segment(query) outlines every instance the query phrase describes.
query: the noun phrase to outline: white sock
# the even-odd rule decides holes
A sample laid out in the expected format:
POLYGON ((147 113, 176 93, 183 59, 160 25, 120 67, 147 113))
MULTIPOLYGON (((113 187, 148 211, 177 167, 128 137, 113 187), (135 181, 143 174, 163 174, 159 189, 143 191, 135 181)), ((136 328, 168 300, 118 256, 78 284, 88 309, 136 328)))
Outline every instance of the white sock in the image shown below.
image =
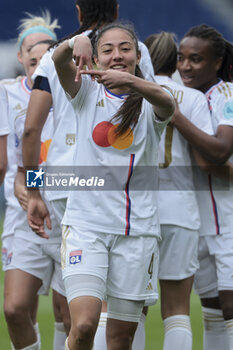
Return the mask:
POLYGON ((224 321, 222 310, 218 309, 214 309, 210 308, 202 307, 203 322, 204 328, 204 336, 203 343, 204 341, 203 348, 205 350, 229 350, 229 345, 228 336, 224 321))
POLYGON ((225 321, 224 321, 228 335, 230 350, 233 350, 233 319, 225 321))
POLYGON ((20 349, 21 350, 39 350, 39 343, 37 340, 37 342, 24 348, 20 349))
POLYGON ((63 322, 55 322, 54 332, 53 345, 53 349, 56 350, 64 350, 65 348, 65 341, 67 337, 67 335, 65 331, 65 328, 63 322))
POLYGON ((39 325, 37 322, 34 326, 35 331, 36 333, 37 339, 39 346, 39 350, 41 349, 41 339, 40 334, 39 325))
POLYGON ((192 334, 189 316, 185 315, 177 315, 166 318, 164 321, 165 333, 164 341, 163 350, 191 350, 192 348, 192 334))
POLYGON ((68 343, 68 336, 65 341, 65 350, 69 350, 68 343))
MULTIPOLYGON (((36 333, 37 339, 37 343, 36 343, 32 345, 31 346, 37 345, 39 347, 33 348, 35 347, 31 348, 30 346, 28 347, 24 349, 36 349, 40 350, 41 348, 41 340, 39 328, 39 324, 37 322, 34 326, 34 328, 36 333)), ((11 341, 11 349, 13 350, 17 350, 14 347, 13 343, 11 341)))
POLYGON ((93 350, 107 350, 106 335, 106 331, 107 313, 105 312, 101 312, 98 327, 95 336, 94 341, 93 350))
POLYGON ((132 350, 144 350, 145 348, 145 325, 144 327, 146 317, 144 313, 142 313, 136 330, 132 346, 132 350))

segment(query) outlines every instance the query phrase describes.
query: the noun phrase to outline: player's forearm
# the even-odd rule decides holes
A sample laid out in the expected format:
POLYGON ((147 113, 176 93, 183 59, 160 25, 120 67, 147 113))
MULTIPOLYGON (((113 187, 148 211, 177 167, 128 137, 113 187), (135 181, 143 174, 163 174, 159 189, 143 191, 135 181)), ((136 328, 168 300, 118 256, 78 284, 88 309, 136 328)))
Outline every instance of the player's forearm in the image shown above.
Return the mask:
POLYGON ((28 169, 37 169, 39 160, 40 152, 40 136, 36 130, 29 129, 25 128, 22 141, 23 162, 25 168, 28 169))
POLYGON ((152 104, 155 112, 158 116, 160 119, 165 120, 167 119, 174 113, 175 109, 175 103, 173 97, 167 92, 159 85, 153 82, 147 81, 145 80, 132 75, 131 80, 130 87, 134 90, 141 94, 146 100, 152 104))
POLYGON ((184 116, 179 112, 174 115, 172 119, 172 123, 189 143, 191 144, 191 146, 201 153, 203 156, 214 163, 220 164, 224 163, 226 159, 223 158, 224 145, 223 145, 222 141, 218 139, 215 135, 210 135, 204 132, 198 128, 184 116))

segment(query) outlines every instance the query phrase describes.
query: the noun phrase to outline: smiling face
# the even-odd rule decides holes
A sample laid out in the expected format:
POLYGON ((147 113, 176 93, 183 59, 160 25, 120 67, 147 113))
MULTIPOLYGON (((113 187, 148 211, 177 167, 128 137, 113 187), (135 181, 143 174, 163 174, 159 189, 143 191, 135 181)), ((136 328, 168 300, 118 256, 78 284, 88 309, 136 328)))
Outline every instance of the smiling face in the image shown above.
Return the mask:
POLYGON ((130 33, 126 30, 121 28, 112 28, 103 33, 101 37, 98 42, 97 51, 97 56, 94 57, 96 63, 99 69, 103 70, 112 69, 130 73, 131 74, 135 74, 135 69, 140 60, 140 53, 136 51, 136 44, 133 38, 130 33))
POLYGON ((211 46, 211 44, 208 40, 192 36, 193 37, 186 37, 181 41, 179 50, 178 51, 178 57, 177 68, 180 74, 184 84, 186 86, 197 89, 203 92, 205 92, 213 85, 217 83, 218 79, 218 75, 217 73, 221 66, 222 62, 222 58, 217 58, 215 55, 214 50, 211 46))

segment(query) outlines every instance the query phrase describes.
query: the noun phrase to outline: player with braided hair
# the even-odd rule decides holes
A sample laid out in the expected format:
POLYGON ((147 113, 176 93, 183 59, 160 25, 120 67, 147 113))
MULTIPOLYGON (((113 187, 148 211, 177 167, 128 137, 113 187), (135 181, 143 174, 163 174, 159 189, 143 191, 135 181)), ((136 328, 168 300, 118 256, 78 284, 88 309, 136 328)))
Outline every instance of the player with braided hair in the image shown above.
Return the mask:
MULTIPOLYGON (((204 24, 190 28, 181 41, 178 53, 178 70, 185 85, 199 90, 205 93, 208 103, 215 137, 204 134, 197 130, 179 113, 175 114, 173 122, 178 129, 199 152, 196 156, 200 158, 204 168, 210 173, 214 171, 213 164, 224 164, 217 170, 222 175, 226 166, 231 170, 233 159, 232 155, 233 145, 233 86, 232 82, 233 46, 214 28, 204 24)), ((200 297, 203 310, 204 330, 204 350, 233 349, 233 263, 232 259, 233 253, 233 217, 232 186, 229 182, 229 178, 223 184, 228 187, 223 190, 219 190, 219 184, 215 176, 202 174, 198 181, 198 185, 207 190, 197 192, 197 197, 200 210, 201 224, 199 242, 199 257, 200 267, 195 276, 194 284, 196 290, 200 297)))
MULTIPOLYGON (((25 69, 25 76, 2 81, 7 90, 8 98, 9 120, 11 131, 8 141, 8 152, 9 166, 4 183, 7 206, 2 237, 3 257, 3 268, 5 272, 4 295, 4 311, 12 343, 12 348, 40 349, 40 335, 36 321, 38 294, 48 294, 50 283, 53 290, 54 315, 56 322, 60 321, 64 329, 62 314, 63 304, 67 305, 61 276, 59 270, 60 263, 58 254, 54 254, 54 251, 59 252, 60 245, 59 238, 54 235, 50 237, 49 244, 45 245, 42 239, 39 243, 37 235, 28 227, 26 211, 27 201, 27 192, 25 188, 25 178, 23 172, 16 173, 18 168, 22 167, 16 154, 21 151, 20 132, 22 133, 29 99, 33 82, 31 77, 41 58, 48 48, 56 39, 55 29, 59 27, 56 20, 52 21, 49 11, 45 11, 39 17, 28 13, 26 18, 22 19, 19 27, 20 33, 18 37, 19 50, 18 59, 25 69), (16 180, 14 189, 14 179, 16 175, 16 180)), ((51 137, 52 129, 52 111, 51 109, 46 127, 48 135, 43 134, 42 141, 51 137)), ((54 343, 56 350, 64 348, 64 340, 62 344, 54 343)), ((66 306, 67 315, 69 321, 69 313, 66 306)), ((44 155, 41 160, 45 160, 44 155)))

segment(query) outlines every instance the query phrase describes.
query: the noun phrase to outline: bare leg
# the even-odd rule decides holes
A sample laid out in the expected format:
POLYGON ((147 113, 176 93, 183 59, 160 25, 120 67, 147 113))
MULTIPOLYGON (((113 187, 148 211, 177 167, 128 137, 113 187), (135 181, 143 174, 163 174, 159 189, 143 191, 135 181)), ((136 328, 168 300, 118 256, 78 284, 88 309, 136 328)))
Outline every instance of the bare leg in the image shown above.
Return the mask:
POLYGON ((69 350, 91 350, 92 348, 94 338, 98 323, 102 305, 102 301, 96 297, 88 296, 84 296, 73 299, 70 303, 69 306, 71 318, 71 329, 69 335, 68 342, 69 350))
POLYGON ((21 349, 37 342, 37 338, 33 323, 35 320, 35 308, 37 308, 37 293, 42 283, 39 279, 21 270, 15 269, 17 270, 10 270, 5 273, 4 298, 4 311, 10 337, 15 348, 21 349), (31 319, 31 315, 33 315, 34 320, 31 319))

